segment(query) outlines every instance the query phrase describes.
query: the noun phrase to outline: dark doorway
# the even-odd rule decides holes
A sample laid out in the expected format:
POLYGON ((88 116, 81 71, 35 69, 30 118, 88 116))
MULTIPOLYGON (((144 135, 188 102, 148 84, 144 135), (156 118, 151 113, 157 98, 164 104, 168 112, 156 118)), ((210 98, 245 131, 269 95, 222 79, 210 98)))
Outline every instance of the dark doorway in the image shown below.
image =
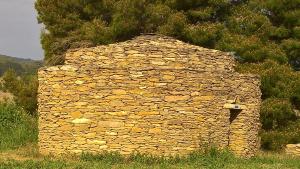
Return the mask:
POLYGON ((230 124, 235 120, 242 110, 238 109, 230 109, 230 119, 229 117, 230 124))
POLYGON ((230 111, 230 115, 229 119, 230 125, 229 123, 228 138, 228 145, 230 148, 232 144, 235 144, 233 143, 235 139, 234 139, 236 136, 235 132, 232 131, 240 130, 239 129, 240 125, 237 125, 236 120, 238 116, 241 112, 243 110, 239 109, 229 109, 230 111))

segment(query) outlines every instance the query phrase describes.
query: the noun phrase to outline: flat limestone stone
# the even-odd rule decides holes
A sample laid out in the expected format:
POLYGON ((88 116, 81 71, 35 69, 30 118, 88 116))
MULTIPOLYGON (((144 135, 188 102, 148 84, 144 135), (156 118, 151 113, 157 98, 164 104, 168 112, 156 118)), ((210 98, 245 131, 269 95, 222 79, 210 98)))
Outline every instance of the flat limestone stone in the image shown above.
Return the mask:
POLYGON ((87 124, 91 122, 91 120, 90 119, 82 118, 78 118, 74 120, 73 119, 72 123, 77 124, 87 124))
POLYGON ((184 101, 189 99, 191 97, 187 95, 188 96, 177 95, 173 95, 171 96, 165 96, 165 101, 169 102, 184 101))

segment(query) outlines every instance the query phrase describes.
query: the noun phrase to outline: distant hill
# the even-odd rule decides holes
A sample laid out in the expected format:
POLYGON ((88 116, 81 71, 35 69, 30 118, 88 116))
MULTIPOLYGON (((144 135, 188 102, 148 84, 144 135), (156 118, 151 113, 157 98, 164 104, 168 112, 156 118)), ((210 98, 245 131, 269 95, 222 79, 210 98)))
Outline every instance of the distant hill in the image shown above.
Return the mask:
POLYGON ((2 55, 0 53, 0 76, 2 76, 4 72, 10 68, 15 70, 18 75, 30 74, 34 74, 37 70, 39 68, 43 65, 43 62, 29 59, 25 59, 13 57, 2 55))

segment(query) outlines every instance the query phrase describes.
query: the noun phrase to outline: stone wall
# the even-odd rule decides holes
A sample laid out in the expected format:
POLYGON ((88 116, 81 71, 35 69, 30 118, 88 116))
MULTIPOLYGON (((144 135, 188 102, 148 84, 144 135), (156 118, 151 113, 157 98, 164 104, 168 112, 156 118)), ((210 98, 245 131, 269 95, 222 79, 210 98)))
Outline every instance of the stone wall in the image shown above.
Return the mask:
POLYGON ((287 154, 291 155, 300 156, 300 144, 288 144, 287 146, 286 144, 286 149, 285 150, 287 154))
POLYGON ((83 152, 100 153, 104 151, 116 151, 122 154, 128 154, 136 152, 158 155, 183 155, 207 146, 227 147, 237 154, 244 156, 253 156, 258 149, 259 111, 261 93, 259 88, 260 82, 258 76, 238 74, 234 70, 235 61, 232 56, 227 53, 191 45, 182 42, 168 37, 148 35, 144 35, 125 42, 103 46, 75 50, 67 52, 65 65, 39 69, 39 90, 38 94, 39 110, 39 147, 41 153, 46 154, 82 153, 83 152), (223 107, 227 102, 238 96, 245 109, 233 116, 234 112, 223 107))

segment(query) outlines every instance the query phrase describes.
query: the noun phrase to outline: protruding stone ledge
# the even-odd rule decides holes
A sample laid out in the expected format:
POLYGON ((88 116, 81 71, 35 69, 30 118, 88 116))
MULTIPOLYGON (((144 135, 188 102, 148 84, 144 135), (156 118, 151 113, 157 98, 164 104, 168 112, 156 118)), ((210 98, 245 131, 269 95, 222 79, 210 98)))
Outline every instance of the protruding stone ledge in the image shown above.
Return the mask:
POLYGON ((224 105, 223 108, 228 109, 240 110, 244 110, 248 108, 244 105, 238 104, 230 104, 228 103, 224 105))

